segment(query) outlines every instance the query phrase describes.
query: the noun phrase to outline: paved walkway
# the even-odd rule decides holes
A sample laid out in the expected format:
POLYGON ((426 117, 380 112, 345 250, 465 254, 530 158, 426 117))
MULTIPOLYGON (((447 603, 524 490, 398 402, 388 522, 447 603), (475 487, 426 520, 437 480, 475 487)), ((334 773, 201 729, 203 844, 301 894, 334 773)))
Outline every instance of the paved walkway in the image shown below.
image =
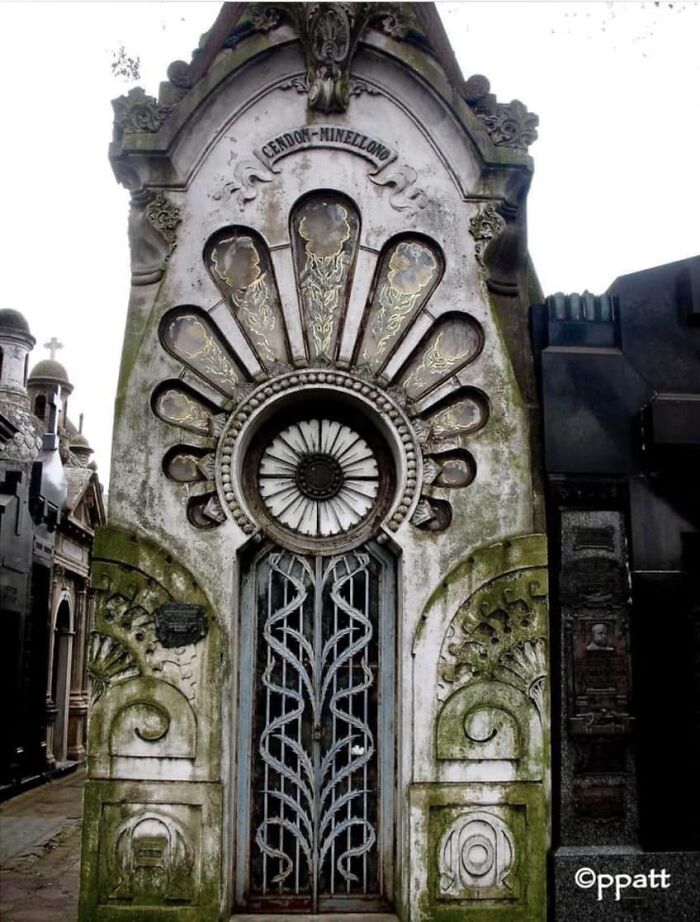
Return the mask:
POLYGON ((0 805, 0 918, 5 922, 74 922, 77 918, 77 901, 80 860, 80 832, 82 813, 82 793, 85 777, 84 770, 80 769, 72 774, 24 793, 0 805))

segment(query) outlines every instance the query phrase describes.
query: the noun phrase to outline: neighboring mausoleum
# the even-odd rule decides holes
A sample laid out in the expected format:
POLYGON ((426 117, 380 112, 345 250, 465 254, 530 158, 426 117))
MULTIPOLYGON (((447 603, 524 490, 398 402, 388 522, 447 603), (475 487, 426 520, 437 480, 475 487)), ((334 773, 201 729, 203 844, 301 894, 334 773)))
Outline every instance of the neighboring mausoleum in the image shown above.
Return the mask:
POLYGON ((54 357, 61 345, 54 337, 47 345, 51 358, 39 361, 29 374, 29 356, 36 342, 24 316, 13 309, 0 310, 0 587, 1 673, 6 714, 0 739, 0 796, 7 796, 86 760, 88 693, 87 656, 93 609, 90 575, 92 545, 97 527, 105 524, 102 490, 86 436, 68 418, 68 400, 73 389, 64 367, 54 357))

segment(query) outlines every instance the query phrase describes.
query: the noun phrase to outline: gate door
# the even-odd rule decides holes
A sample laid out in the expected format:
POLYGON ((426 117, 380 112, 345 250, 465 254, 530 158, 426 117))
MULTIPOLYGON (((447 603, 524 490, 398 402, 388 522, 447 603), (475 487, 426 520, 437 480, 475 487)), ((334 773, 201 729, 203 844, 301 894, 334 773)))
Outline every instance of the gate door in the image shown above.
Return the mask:
POLYGON ((242 631, 240 760, 242 767, 238 815, 238 904, 259 911, 356 911, 386 908, 391 887, 393 752, 393 677, 394 621, 393 560, 376 545, 332 556, 303 555, 277 548, 266 552, 252 565, 244 581, 242 631))

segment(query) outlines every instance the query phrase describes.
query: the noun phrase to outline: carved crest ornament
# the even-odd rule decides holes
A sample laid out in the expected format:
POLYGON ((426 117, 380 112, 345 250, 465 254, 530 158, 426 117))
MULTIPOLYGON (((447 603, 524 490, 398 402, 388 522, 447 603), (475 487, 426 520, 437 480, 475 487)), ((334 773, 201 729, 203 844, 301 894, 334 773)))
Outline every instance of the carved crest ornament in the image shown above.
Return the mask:
MULTIPOLYGON (((347 111, 350 99, 363 94, 381 95, 381 88, 351 74, 351 65, 360 40, 367 31, 373 29, 398 42, 414 43, 421 48, 431 46, 419 16, 410 17, 399 3, 368 2, 354 3, 249 3, 249 9, 222 43, 225 50, 235 48, 244 40, 258 33, 269 33, 286 24, 296 32, 306 58, 306 73, 290 78, 278 86, 279 90, 292 90, 307 95, 309 108, 315 112, 340 113, 347 111)), ((538 116, 529 112, 522 102, 499 103, 491 92, 488 79, 481 75, 474 75, 456 88, 475 116, 479 129, 485 133, 493 145, 525 150, 537 139, 538 116)), ((194 62, 175 61, 168 68, 167 106, 138 87, 113 102, 115 140, 129 134, 157 132, 196 84, 194 62)))

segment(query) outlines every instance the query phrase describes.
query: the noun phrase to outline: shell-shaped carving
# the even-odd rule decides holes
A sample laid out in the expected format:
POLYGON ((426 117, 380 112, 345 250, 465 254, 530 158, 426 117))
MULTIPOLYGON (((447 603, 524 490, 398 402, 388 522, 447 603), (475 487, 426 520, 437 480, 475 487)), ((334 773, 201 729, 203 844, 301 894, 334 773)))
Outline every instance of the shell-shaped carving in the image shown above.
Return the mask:
POLYGON ((211 277, 228 304, 233 316, 243 330, 265 369, 290 360, 285 325, 269 252, 259 234, 249 228, 234 226, 217 231, 207 242, 204 255, 206 265, 211 277))
POLYGON ((433 497, 421 496, 411 520, 412 524, 424 531, 438 532, 444 530, 451 524, 452 516, 452 508, 447 501, 433 497))
POLYGON ((195 497, 189 501, 187 513, 189 521, 198 528, 211 528, 221 524, 225 519, 225 514, 216 494, 203 494, 205 495, 195 497))
POLYGON ((473 481, 476 474, 476 466, 473 456, 463 448, 456 448, 432 455, 432 459, 438 469, 432 482, 437 486, 453 489, 466 487, 473 481))
POLYGON ((379 259, 372 288, 372 293, 366 312, 355 356, 358 364, 366 365, 374 372, 379 372, 386 364, 403 335, 417 315, 427 303, 436 287, 444 269, 444 258, 434 243, 422 237, 415 236, 402 238, 387 243, 379 259))
POLYGON ((161 319, 160 336, 164 349, 184 367, 180 378, 161 382, 153 391, 151 405, 156 416, 177 431, 178 444, 172 444, 163 460, 164 473, 185 490, 189 523, 199 528, 213 528, 227 518, 214 485, 215 477, 235 521, 250 535, 256 525, 226 492, 233 478, 226 457, 215 462, 215 442, 224 430, 243 424, 246 414, 237 419, 252 391, 266 380, 274 393, 275 379, 307 366, 323 375, 333 364, 358 377, 357 389, 376 387, 396 396, 414 426, 410 438, 423 453, 424 478, 416 485, 418 462, 407 459, 411 497, 422 491, 417 508, 401 502, 395 529, 404 514, 419 528, 437 532, 449 527, 453 513, 446 491, 467 488, 477 475, 476 462, 466 443, 482 429, 490 416, 487 396, 465 382, 465 368, 479 356, 484 339, 480 324, 457 304, 448 311, 434 306, 446 268, 445 257, 437 243, 419 232, 390 237, 378 251, 363 244, 361 214, 352 199, 333 190, 318 190, 305 194, 289 211, 289 240, 271 247, 256 229, 232 224, 213 231, 203 243, 203 261, 213 284, 208 309, 201 305, 174 305, 161 319))
POLYGON ((202 395, 195 393, 193 389, 178 382, 167 382, 154 393, 153 404, 154 413, 164 421, 172 425, 206 437, 215 433, 216 408, 202 395))
POLYGON ((494 676, 505 682, 519 687, 528 694, 541 715, 543 710, 543 700, 545 683, 548 670, 546 643, 544 639, 538 638, 533 641, 527 641, 503 654, 494 672, 494 676))
POLYGON ((229 352, 219 332, 209 318, 197 308, 182 307, 169 312, 165 315, 161 324, 161 340, 168 351, 175 357, 179 359, 198 376, 229 397, 233 396, 236 387, 248 379, 244 370, 229 352))
POLYGON ((163 470, 170 479, 180 483, 193 483, 203 481, 213 481, 215 476, 215 459, 213 453, 205 449, 201 449, 180 445, 169 451, 163 459, 163 470))
POLYGON ((139 675, 139 669, 130 651, 118 641, 107 635, 95 631, 90 635, 87 665, 88 674, 92 684, 93 699, 99 698, 109 685, 139 675))
POLYGON ((293 256, 308 354, 312 362, 322 357, 330 359, 335 357, 339 332, 346 312, 352 276, 358 245, 360 221, 356 206, 346 197, 334 192, 315 192, 305 197, 293 208, 290 221, 293 256))
POLYGON ((398 380, 399 385, 403 387, 410 399, 419 399, 475 359, 482 347, 482 336, 480 328, 475 321, 460 314, 450 314, 439 319, 424 340, 421 346, 407 362, 398 380))
POLYGON ((468 435, 479 430, 486 424, 489 414, 488 400, 484 394, 475 388, 465 387, 459 387, 448 396, 430 408, 425 417, 429 430, 431 440, 453 439, 468 435))

